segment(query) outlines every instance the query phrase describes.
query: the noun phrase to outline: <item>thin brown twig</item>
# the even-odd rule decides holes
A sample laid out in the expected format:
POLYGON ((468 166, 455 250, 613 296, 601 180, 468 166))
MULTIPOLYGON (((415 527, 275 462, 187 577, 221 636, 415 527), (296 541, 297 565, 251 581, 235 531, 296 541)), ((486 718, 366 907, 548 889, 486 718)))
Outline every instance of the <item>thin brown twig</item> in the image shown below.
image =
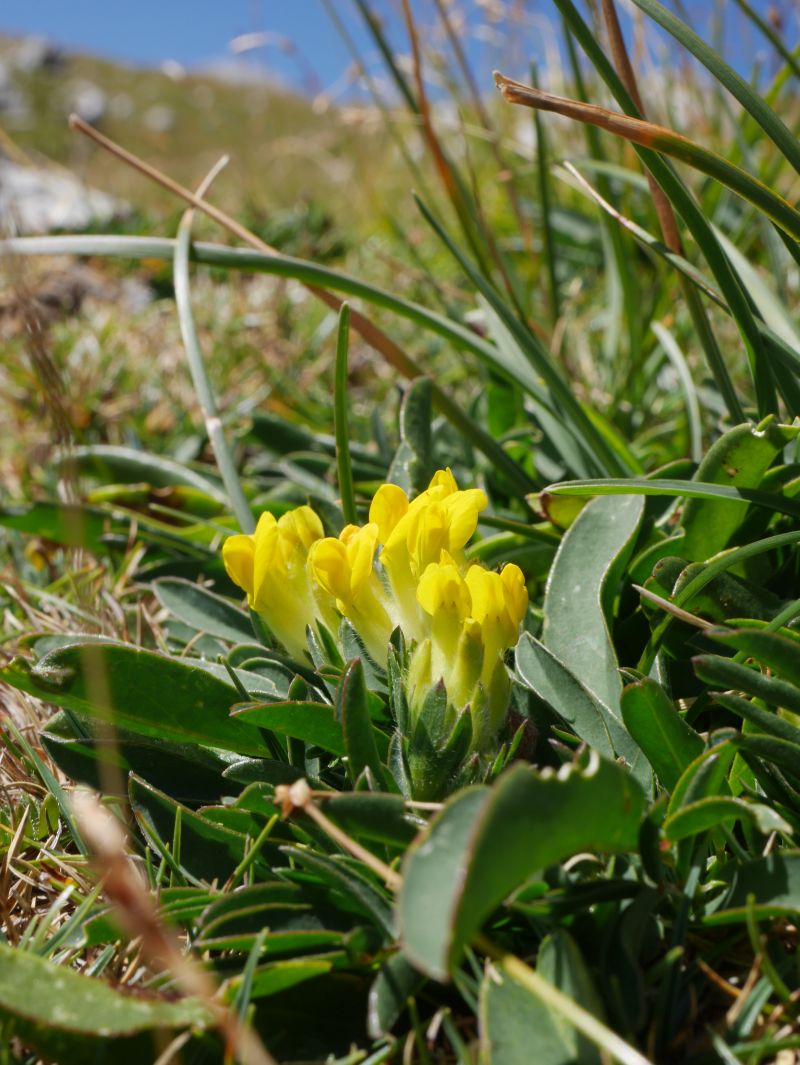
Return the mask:
MULTIPOLYGON (((619 76, 634 102, 642 118, 647 118, 633 67, 630 60, 621 29, 614 0, 602 0, 603 15, 609 38, 613 62, 619 76)), ((648 169, 646 175, 654 205, 665 242, 672 251, 683 254, 683 246, 674 211, 670 202, 648 169)))
POLYGON ((311 817, 333 841, 361 861, 385 882, 387 886, 396 891, 402 886, 402 877, 396 871, 354 840, 328 818, 314 802, 314 793, 305 779, 301 779, 290 785, 278 785, 275 790, 276 802, 281 805, 283 816, 287 817, 297 810, 301 811, 311 817))
POLYGON ((738 1000, 742 993, 742 989, 731 983, 719 974, 701 958, 697 957, 696 962, 698 967, 714 985, 726 995, 735 1001, 738 1000))
POLYGON ((686 611, 669 600, 636 583, 631 586, 644 598, 677 619, 703 630, 715 627, 712 622, 686 611))

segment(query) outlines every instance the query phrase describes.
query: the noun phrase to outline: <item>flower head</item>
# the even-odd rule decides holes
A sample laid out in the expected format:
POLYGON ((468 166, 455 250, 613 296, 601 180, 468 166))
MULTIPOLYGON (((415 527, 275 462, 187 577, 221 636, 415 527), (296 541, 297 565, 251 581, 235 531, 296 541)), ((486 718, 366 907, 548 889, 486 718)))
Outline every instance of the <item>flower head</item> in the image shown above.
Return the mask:
POLYGON ((450 469, 437 471, 426 490, 411 501, 401 487, 384 483, 374 495, 366 525, 347 525, 337 537, 326 537, 319 516, 306 505, 277 518, 263 513, 254 534, 231 536, 222 547, 228 575, 246 592, 249 607, 260 614, 291 655, 300 658, 306 653, 308 631, 322 624, 336 634, 339 616, 349 619, 377 664, 385 665, 390 634, 399 624, 412 651, 406 682, 412 714, 426 703, 431 692, 445 690, 449 716, 456 720, 469 706, 472 717, 472 749, 480 753, 488 748, 506 714, 510 682, 503 655, 516 643, 528 600, 523 573, 516 565, 506 565, 498 574, 478 564, 467 565, 464 550, 488 501, 480 489, 460 490, 450 469))
POLYGON ((318 540, 312 547, 309 556, 309 572, 315 584, 326 593, 334 597, 338 611, 350 620, 363 639, 370 654, 377 662, 385 661, 389 639, 393 626, 387 605, 385 592, 373 564, 378 535, 378 526, 373 522, 361 527, 349 524, 342 531, 338 539, 330 537, 318 540))
POLYGON ((507 676, 503 660, 504 652, 516 644, 528 599, 523 574, 517 565, 506 565, 500 573, 489 571, 478 565, 469 566, 464 576, 449 554, 443 552, 441 562, 429 564, 417 586, 417 600, 430 619, 430 649, 424 652, 430 659, 431 679, 443 679, 450 700, 455 707, 471 706, 473 713, 473 736, 482 741, 492 738, 505 716, 508 692, 507 676), (475 721, 478 713, 484 720, 475 721))
POLYGON ((259 519, 255 533, 230 536, 223 545, 223 558, 229 577, 247 593, 248 606, 262 617, 289 653, 298 658, 304 657, 307 645, 306 630, 309 625, 313 627, 320 611, 306 575, 306 563, 310 546, 324 534, 320 520, 311 507, 303 506, 276 518, 270 513, 263 513, 259 519))
POLYGON ((393 485, 383 485, 375 495, 370 510, 370 521, 377 524, 381 546, 380 563, 387 577, 398 611, 398 619, 408 638, 419 640, 424 637, 425 621, 420 616, 416 592, 417 584, 428 566, 439 562, 445 554, 457 565, 463 565, 463 548, 475 531, 480 513, 487 505, 487 498, 480 489, 459 491, 451 470, 437 471, 427 489, 410 502, 403 490, 393 485))

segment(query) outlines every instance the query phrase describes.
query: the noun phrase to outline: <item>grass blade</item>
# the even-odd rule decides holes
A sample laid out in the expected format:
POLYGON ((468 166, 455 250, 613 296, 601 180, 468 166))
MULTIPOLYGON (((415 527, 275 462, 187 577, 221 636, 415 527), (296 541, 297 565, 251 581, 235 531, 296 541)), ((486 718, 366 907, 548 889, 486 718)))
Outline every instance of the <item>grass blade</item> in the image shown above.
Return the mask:
POLYGON ((594 496, 610 494, 640 494, 652 496, 668 496, 704 499, 724 499, 763 507, 796 517, 800 517, 800 501, 779 494, 757 490, 710 483, 664 479, 629 478, 625 479, 578 480, 556 483, 546 489, 548 493, 579 496, 594 496))
MULTIPOLYGON (((571 162, 564 162, 563 169, 574 178, 579 188, 635 238, 644 247, 671 265, 701 293, 706 296, 727 314, 731 314, 731 310, 720 293, 696 267, 682 256, 670 250, 654 235, 643 228, 631 219, 623 215, 594 188, 571 162)), ((800 352, 792 342, 787 325, 790 320, 786 319, 778 333, 760 318, 755 318, 756 325, 766 349, 796 374, 800 374, 800 352)), ((741 277, 742 271, 738 259, 733 259, 741 277)), ((798 409, 799 404, 791 404, 789 409, 798 409)), ((630 173, 629 177, 632 181, 637 175, 630 173)), ((741 421, 746 420, 742 412, 741 421)))
POLYGON ((754 205, 790 236, 800 242, 800 213, 789 202, 744 170, 687 137, 663 126, 591 104, 562 97, 528 86, 495 72, 495 80, 506 101, 550 112, 591 124, 641 146, 677 159, 717 180, 754 205))
POLYGON ((543 396, 536 377, 543 380, 552 398, 548 405, 555 414, 568 418, 571 430, 595 468, 627 472, 615 453, 607 444, 572 392, 550 354, 526 325, 522 323, 472 265, 425 205, 417 198, 421 213, 498 316, 527 360, 532 372, 523 376, 519 371, 512 383, 523 387, 541 401, 543 396))
MULTIPOLYGON (((555 325, 561 316, 559 285, 557 273, 556 244, 550 214, 550 178, 548 154, 547 135, 539 113, 535 110, 534 118, 536 141, 537 180, 542 222, 543 249, 550 292, 551 319, 555 325)), ((535 67, 531 71, 533 80, 535 80, 535 67)))
POLYGON ((189 273, 189 252, 193 211, 188 210, 181 221, 174 247, 173 270, 175 298, 181 333, 195 391, 199 401, 209 441, 230 503, 242 532, 251 534, 255 529, 255 523, 250 506, 242 488, 235 462, 228 447, 215 399, 206 371, 192 312, 189 273))
POLYGON ((707 44, 692 29, 656 0, 634 0, 635 4, 686 48, 708 69, 715 79, 727 89, 756 121, 799 173, 800 171, 800 144, 792 133, 765 100, 755 92, 745 80, 730 67, 714 49, 707 44))
POLYGON ((702 438, 702 426, 698 396, 686 358, 671 332, 658 322, 653 322, 651 326, 663 350, 676 372, 685 397, 690 441, 690 451, 693 461, 699 463, 703 457, 702 438))
MULTIPOLYGON (((637 154, 659 184, 695 239, 711 269, 741 333, 747 352, 761 416, 773 412, 774 402, 771 392, 771 377, 757 323, 746 294, 713 232, 712 227, 693 197, 669 163, 656 152, 636 145, 637 154)), ((639 117, 635 104, 608 60, 596 37, 571 0, 554 0, 562 15, 599 74, 626 115, 639 117)), ((734 423, 744 420, 743 411, 731 379, 698 301, 688 303, 695 326, 699 330, 712 373, 734 423)))
POLYGON ((357 520, 351 460, 349 446, 349 433, 347 399, 348 351, 349 327, 349 305, 344 302, 339 313, 335 371, 334 416, 338 482, 345 524, 355 524, 357 520))

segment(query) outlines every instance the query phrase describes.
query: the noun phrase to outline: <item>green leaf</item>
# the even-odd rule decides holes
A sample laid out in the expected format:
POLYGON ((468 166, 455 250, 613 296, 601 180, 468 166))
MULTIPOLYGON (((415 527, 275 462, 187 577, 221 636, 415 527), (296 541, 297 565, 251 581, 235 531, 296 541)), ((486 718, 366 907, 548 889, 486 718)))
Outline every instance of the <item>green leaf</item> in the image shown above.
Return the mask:
MULTIPOLYGON (((745 580, 730 573, 720 573, 717 577, 705 583, 703 588, 691 596, 691 610, 712 621, 725 623, 731 617, 758 620, 772 619, 781 607, 781 600, 777 595, 760 585, 745 580)), ((706 571, 706 565, 702 563, 691 563, 681 570, 668 596, 675 602, 682 600, 683 590, 706 571)))
POLYGON ((178 578, 162 578, 153 582, 153 589, 160 603, 176 617, 194 629, 234 644, 251 643, 253 639, 253 628, 246 613, 232 604, 229 600, 213 593, 197 584, 178 578))
POLYGON ((703 919, 704 924, 712 925, 745 922, 750 899, 755 918, 759 921, 784 917, 794 920, 800 907, 800 851, 783 850, 778 852, 743 863, 733 862, 724 867, 718 875, 718 879, 729 885, 729 889, 703 919))
POLYGON ((652 785, 652 773, 646 758, 625 726, 597 696, 586 688, 546 647, 528 633, 523 633, 517 646, 515 659, 518 674, 523 683, 552 708, 575 732, 579 737, 606 757, 611 758, 618 754, 625 759, 637 780, 649 791, 652 785))
POLYGON ((351 900, 360 913, 377 927, 388 944, 394 940, 394 927, 393 915, 388 900, 368 878, 350 863, 336 856, 330 857, 295 847, 283 847, 283 852, 292 858, 298 867, 316 874, 320 880, 351 900))
MULTIPOLYGON (((248 1001, 253 1001, 274 995, 328 972, 333 968, 336 962, 348 957, 343 951, 317 956, 285 959, 258 966, 253 970, 248 1001)), ((226 981, 223 992, 225 999, 230 1002, 235 999, 243 983, 243 976, 236 976, 226 981)))
POLYGON ((396 953, 389 956, 381 968, 369 992, 368 1007, 368 1029, 371 1036, 376 1039, 389 1033, 405 1011, 409 1000, 425 984, 425 977, 410 965, 402 953, 396 953))
MULTIPOLYGON (((712 445, 696 472, 695 480, 707 484, 717 484, 732 488, 758 488, 766 471, 788 442, 797 436, 797 428, 780 426, 771 421, 757 427, 745 424, 730 429, 712 445)), ((726 547, 747 513, 739 503, 732 501, 689 498, 684 507, 681 522, 684 532, 677 553, 691 561, 704 561, 726 547)))
POLYGON ((432 383, 429 377, 421 377, 414 380, 405 391, 400 410, 400 444, 393 460, 386 479, 402 488, 410 495, 416 495, 426 489, 434 471, 431 429, 432 413, 432 383))
POLYGON ((211 750, 193 745, 169 743, 162 738, 150 737, 117 729, 113 737, 103 736, 93 721, 85 721, 85 736, 76 736, 69 718, 62 710, 49 720, 41 734, 42 744, 56 763, 69 777, 99 790, 107 790, 117 774, 105 774, 102 767, 112 765, 117 766, 125 778, 131 770, 179 801, 190 803, 214 802, 230 790, 223 776, 229 765, 228 759, 211 750))
POLYGON ((741 697, 729 694, 715 693, 714 700, 746 721, 752 722, 761 732, 800 746, 800 729, 780 715, 773 711, 741 697))
POLYGON ((668 792, 672 790, 685 769, 704 749, 704 741, 682 718, 677 708, 657 682, 649 677, 629 685, 623 690, 621 704, 622 717, 628 730, 647 757, 662 784, 668 792))
POLYGON ((734 742, 738 750, 754 755, 770 766, 775 766, 785 770, 791 774, 796 774, 800 763, 800 744, 772 736, 755 735, 747 733, 741 736, 734 742))
POLYGON ((518 643, 515 654, 516 669, 521 681, 554 710, 562 720, 574 730, 577 736, 607 758, 613 758, 615 752, 609 729, 613 716, 608 708, 602 705, 597 697, 584 686, 551 651, 528 633, 523 633, 518 643))
POLYGON ((304 951, 341 946, 353 924, 353 917, 343 910, 331 906, 320 891, 305 884, 301 886, 285 881, 271 881, 225 893, 208 907, 200 918, 197 945, 203 949, 248 951, 263 928, 269 930, 263 939, 266 954, 298 954, 304 951))
POLYGON ((130 646, 107 643, 85 643, 52 651, 33 667, 25 659, 17 658, 0 672, 0 676, 10 685, 60 707, 128 730, 178 743, 193 743, 257 756, 266 753, 264 740, 254 725, 229 716, 230 707, 241 697, 234 687, 188 661, 171 658, 130 646))
POLYGON ((800 714, 800 688, 776 677, 768 676, 755 669, 741 664, 730 659, 712 655, 701 655, 694 658, 693 663, 696 674, 704 681, 718 686, 724 689, 733 689, 762 699, 769 704, 784 708, 796 714, 800 714))
POLYGON ((348 761, 348 772, 354 785, 365 769, 369 770, 376 784, 382 782, 385 776, 376 745, 367 699, 367 689, 363 665, 358 657, 348 664, 337 689, 337 714, 342 730, 348 761))
POLYGON ((406 847, 424 824, 406 809, 402 796, 380 792, 333 792, 325 799, 324 809, 327 815, 349 834, 357 839, 402 849, 406 847))
MULTIPOLYGON (((210 883, 214 881, 224 882, 243 859, 248 846, 246 835, 212 821, 176 802, 167 795, 136 776, 131 776, 129 788, 131 806, 137 822, 147 841, 159 857, 172 850, 176 819, 180 818, 180 855, 171 854, 173 864, 192 880, 210 883)), ((268 841, 257 855, 256 862, 262 873, 273 863, 280 860, 280 853, 276 846, 268 841)))
POLYGON ((317 746, 335 755, 345 755, 346 749, 341 724, 336 720, 333 706, 312 702, 288 701, 253 705, 247 704, 234 710, 232 718, 252 726, 258 726, 317 746))
POLYGON ((145 483, 157 487, 170 487, 182 485, 198 490, 218 503, 227 505, 227 496, 218 483, 173 460, 147 452, 121 446, 98 444, 72 448, 69 453, 69 461, 76 463, 81 471, 95 474, 106 482, 137 484, 145 483))
MULTIPOLYGON (((729 770, 736 753, 736 748, 731 739, 724 739, 716 742, 705 750, 688 765, 674 786, 667 808, 667 815, 675 813, 683 806, 705 797, 728 796, 730 792, 728 781, 729 770)), ((717 733, 711 739, 717 739, 717 733)))
POLYGON ((744 518, 744 507, 748 504, 764 507, 774 512, 800 517, 800 501, 779 494, 747 488, 738 488, 733 486, 655 478, 628 478, 618 479, 577 480, 561 482, 548 486, 547 491, 556 494, 583 496, 627 495, 668 496, 680 498, 731 501, 741 509, 744 518))
POLYGON ((773 831, 791 833, 791 826, 774 810, 766 805, 748 802, 742 799, 725 796, 709 796, 683 806, 665 819, 663 830, 666 838, 673 842, 681 840, 715 828, 720 825, 742 820, 750 822, 760 833, 767 834, 773 831))
POLYGON ((800 640, 763 629, 753 628, 735 630, 723 629, 708 630, 705 635, 754 659, 771 670, 783 679, 800 688, 800 640))
MULTIPOLYGON (((503 971, 502 964, 488 968, 481 985, 479 1014, 480 1020, 480 1058, 482 1065, 527 1065, 535 1061, 537 1065, 600 1065, 601 1057, 597 1049, 544 1000, 537 997, 503 971)), ((577 945, 567 932, 559 930, 543 940, 537 962, 537 973, 597 1017, 603 1017, 602 1003, 577 945)))
POLYGON ((159 1045, 169 1040, 171 1031, 189 1028, 205 1029, 214 1025, 214 1017, 203 1003, 191 998, 167 1001, 154 996, 128 995, 109 986, 100 980, 81 975, 64 965, 55 965, 41 956, 0 943, 0 1017, 14 1023, 14 1034, 43 1057, 68 1065, 83 1065, 86 1061, 136 1063, 153 1059, 159 1045))
POLYGON ((630 555, 644 509, 644 500, 633 496, 622 499, 600 498, 590 501, 565 533, 550 572, 543 606, 544 620, 542 643, 619 719, 619 705, 622 688, 617 659, 608 625, 614 595, 624 567, 630 555))
POLYGON ((643 791, 626 770, 591 753, 585 769, 575 765, 557 774, 517 765, 504 774, 491 789, 470 788, 452 798, 406 854, 398 906, 402 948, 411 962, 435 979, 446 980, 491 911, 535 871, 583 850, 635 850, 644 802, 643 791))
POLYGON ((102 538, 109 530, 111 522, 109 513, 98 508, 85 505, 48 502, 40 502, 25 506, 0 506, 0 526, 37 536, 67 546, 86 548, 94 553, 100 554, 107 550, 107 545, 103 544, 102 538))

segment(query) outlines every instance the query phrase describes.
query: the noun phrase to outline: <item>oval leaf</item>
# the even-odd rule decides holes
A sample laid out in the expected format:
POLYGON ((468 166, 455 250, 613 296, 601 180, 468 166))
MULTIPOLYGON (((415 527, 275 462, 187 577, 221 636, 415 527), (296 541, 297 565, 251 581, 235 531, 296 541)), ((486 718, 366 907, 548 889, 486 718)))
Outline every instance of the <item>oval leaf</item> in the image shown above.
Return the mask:
POLYGON ((619 499, 600 497, 591 501, 581 512, 565 534, 550 572, 545 595, 542 642, 618 719, 622 685, 618 670, 618 663, 607 622, 608 599, 613 597, 621 570, 630 554, 644 509, 644 499, 632 495, 619 499))
POLYGON ((586 768, 574 766, 556 773, 519 765, 506 772, 491 789, 470 788, 454 797, 409 850, 404 865, 404 881, 398 902, 402 947, 412 963, 436 979, 445 980, 488 915, 536 870, 583 850, 622 851, 635 849, 644 805, 644 793, 630 774, 616 763, 602 760, 592 751, 586 768))

